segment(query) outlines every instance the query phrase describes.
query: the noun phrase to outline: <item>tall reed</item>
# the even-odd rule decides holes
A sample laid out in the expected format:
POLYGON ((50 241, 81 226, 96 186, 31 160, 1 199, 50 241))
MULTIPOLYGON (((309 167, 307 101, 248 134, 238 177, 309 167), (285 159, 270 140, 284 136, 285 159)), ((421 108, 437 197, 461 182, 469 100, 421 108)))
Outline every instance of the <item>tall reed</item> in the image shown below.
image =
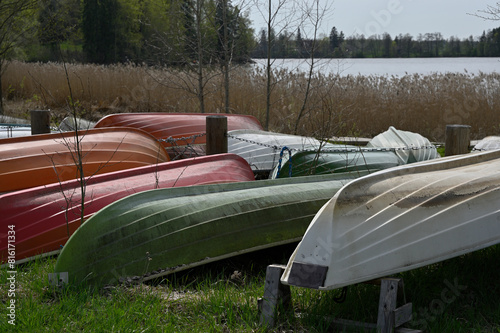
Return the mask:
MULTIPOLYGON (((305 114, 299 123, 299 134, 321 137, 348 135, 355 135, 371 137, 385 130, 390 126, 419 133, 434 141, 443 141, 445 126, 449 124, 463 124, 470 125, 473 140, 496 134, 500 131, 500 73, 484 74, 454 73, 423 75, 416 74, 399 77, 393 76, 344 76, 318 73, 312 79, 312 90, 305 114)), ((85 119, 96 120, 109 113, 128 112, 199 112, 197 82, 194 73, 168 68, 153 68, 139 65, 124 65, 102 66, 78 64, 69 64, 68 68, 75 99, 83 106, 85 119)), ((26 63, 15 61, 10 63, 3 76, 3 93, 7 100, 7 113, 15 115, 15 102, 30 100, 36 107, 52 109, 60 119, 64 116, 69 93, 63 66, 57 63, 26 63)), ((277 69, 273 71, 273 85, 270 124, 270 130, 288 133, 293 131, 305 91, 306 77, 304 73, 277 69)), ((265 120, 266 76, 262 70, 240 66, 231 72, 230 101, 232 113, 255 115, 263 124, 265 120)), ((223 112, 224 93, 221 76, 214 71, 206 73, 205 100, 207 112, 223 112)))

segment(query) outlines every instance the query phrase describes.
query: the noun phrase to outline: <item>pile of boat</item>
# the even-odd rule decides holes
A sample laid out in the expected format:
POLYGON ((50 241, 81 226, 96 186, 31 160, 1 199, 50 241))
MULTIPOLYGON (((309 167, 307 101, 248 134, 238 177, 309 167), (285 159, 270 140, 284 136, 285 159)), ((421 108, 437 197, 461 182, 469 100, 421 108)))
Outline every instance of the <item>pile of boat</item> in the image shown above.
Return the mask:
MULTIPOLYGON (((15 261, 19 263, 41 256, 58 254, 55 272, 68 272, 71 282, 104 285, 137 279, 142 281, 235 255, 288 243, 301 241, 283 278, 283 283, 320 288, 334 288, 434 262, 497 242, 499 233, 492 219, 498 219, 493 211, 477 214, 468 212, 467 207, 486 209, 488 200, 493 200, 498 182, 492 172, 484 176, 480 170, 493 170, 500 153, 482 152, 456 158, 440 158, 435 146, 421 135, 391 128, 372 139, 367 145, 341 144, 313 138, 264 131, 256 118, 244 115, 228 115, 228 154, 205 156, 207 114, 155 113, 130 113, 106 116, 95 124, 70 119, 54 133, 0 139, 0 238, 7 239, 7 227, 14 226, 16 233, 15 261), (468 238, 477 225, 483 231, 475 237, 468 238)), ((0 259, 3 264, 13 255, 3 240, 0 246, 0 259)))

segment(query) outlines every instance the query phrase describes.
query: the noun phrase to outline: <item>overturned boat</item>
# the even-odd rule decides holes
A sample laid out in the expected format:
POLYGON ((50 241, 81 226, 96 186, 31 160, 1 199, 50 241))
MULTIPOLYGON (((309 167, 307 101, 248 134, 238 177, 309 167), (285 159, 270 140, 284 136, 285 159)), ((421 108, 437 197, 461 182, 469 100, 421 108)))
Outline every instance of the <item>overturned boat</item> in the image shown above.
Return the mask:
POLYGON ((131 127, 140 129, 149 133, 160 140, 169 153, 172 159, 180 157, 191 157, 201 155, 205 155, 206 133, 206 116, 227 116, 227 130, 247 129, 262 130, 260 122, 254 117, 249 115, 205 113, 123 113, 121 114, 112 114, 104 117, 95 124, 95 128, 114 127, 131 127))
POLYGON ((428 265, 496 244, 500 242, 500 173, 500 150, 448 157, 389 169, 354 180, 339 191, 317 214, 290 259, 282 278, 282 282, 289 285, 321 289, 334 289, 353 284, 374 279, 428 265))
POLYGON ((148 133, 134 128, 102 128, 78 132, 78 146, 76 138, 76 132, 65 132, 50 134, 44 134, 4 139, 0 139, 0 193, 18 190, 70 180, 79 177, 79 158, 82 162, 84 175, 88 176, 165 162, 169 161, 169 157, 162 145, 148 133))
POLYGON ((288 154, 288 151, 301 151, 305 150, 312 151, 319 151, 323 149, 331 149, 344 147, 344 145, 337 145, 309 137, 278 133, 260 130, 234 130, 228 132, 228 152, 236 154, 244 158, 256 173, 268 173, 274 169, 278 164, 284 153, 288 154), (282 148, 286 148, 284 152, 282 148))
MULTIPOLYGON (((16 225, 16 261, 20 263, 41 256, 57 254, 68 239, 81 224, 85 220, 107 205, 132 194, 154 189, 246 181, 253 181, 254 174, 245 160, 233 154, 220 154, 167 162, 159 164, 107 173, 86 178, 83 189, 79 180, 73 180, 7 193, 0 196, 0 203, 2 214, 0 225, 4 226, 5 233, 8 225, 16 225)), ((0 263, 8 258, 7 242, 0 244, 0 263)), ((0 232, 0 237, 7 237, 0 232)))
POLYGON ((146 280, 240 254, 300 240, 307 227, 319 208, 345 184, 358 175, 344 174, 305 177, 177 188, 148 191, 127 197, 102 209, 79 228, 71 237, 60 253, 55 268, 55 272, 68 272, 70 280, 77 283, 86 282, 99 285, 116 283, 133 279, 146 280))
POLYGON ((0 139, 12 138, 17 137, 30 136, 31 134, 31 126, 29 125, 20 124, 8 123, 0 123, 0 139))
POLYGON ((488 136, 476 143, 473 148, 473 152, 484 151, 496 150, 500 149, 500 136, 488 136))
POLYGON ((281 163, 276 166, 270 174, 270 178, 278 178, 342 172, 374 172, 394 167, 400 165, 439 158, 440 156, 435 146, 431 144, 429 140, 419 134, 400 130, 390 127, 388 130, 371 139, 365 147, 361 147, 349 145, 325 145, 320 149, 312 149, 294 150, 284 154, 281 163))

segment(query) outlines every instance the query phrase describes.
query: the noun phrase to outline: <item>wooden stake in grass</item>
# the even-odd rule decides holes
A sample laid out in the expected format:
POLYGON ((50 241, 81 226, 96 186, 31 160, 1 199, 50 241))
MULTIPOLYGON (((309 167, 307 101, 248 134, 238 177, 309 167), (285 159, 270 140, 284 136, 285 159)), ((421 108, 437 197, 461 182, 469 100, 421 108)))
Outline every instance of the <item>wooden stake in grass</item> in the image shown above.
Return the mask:
POLYGON ((445 135, 445 156, 449 156, 453 155, 464 154, 469 152, 470 137, 470 126, 466 125, 447 125, 445 135))
POLYGON ((223 116, 206 116, 206 129, 207 133, 206 146, 206 154, 208 155, 219 154, 228 152, 227 129, 227 117, 223 116))
POLYGON ((50 111, 48 110, 32 110, 30 111, 31 121, 31 133, 32 135, 50 133, 50 111))

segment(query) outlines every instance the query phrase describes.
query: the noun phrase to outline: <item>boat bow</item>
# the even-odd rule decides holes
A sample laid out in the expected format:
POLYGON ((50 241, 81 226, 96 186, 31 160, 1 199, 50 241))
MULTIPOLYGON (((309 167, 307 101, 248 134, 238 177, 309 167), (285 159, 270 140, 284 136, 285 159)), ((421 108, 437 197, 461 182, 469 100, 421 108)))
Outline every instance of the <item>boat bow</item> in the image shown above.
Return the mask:
POLYGON ((428 265, 496 244, 500 241, 500 214, 498 204, 500 197, 500 151, 462 155, 412 164, 378 172, 355 180, 345 186, 318 212, 292 256, 282 277, 282 282, 286 284, 321 289, 333 289, 428 265))

